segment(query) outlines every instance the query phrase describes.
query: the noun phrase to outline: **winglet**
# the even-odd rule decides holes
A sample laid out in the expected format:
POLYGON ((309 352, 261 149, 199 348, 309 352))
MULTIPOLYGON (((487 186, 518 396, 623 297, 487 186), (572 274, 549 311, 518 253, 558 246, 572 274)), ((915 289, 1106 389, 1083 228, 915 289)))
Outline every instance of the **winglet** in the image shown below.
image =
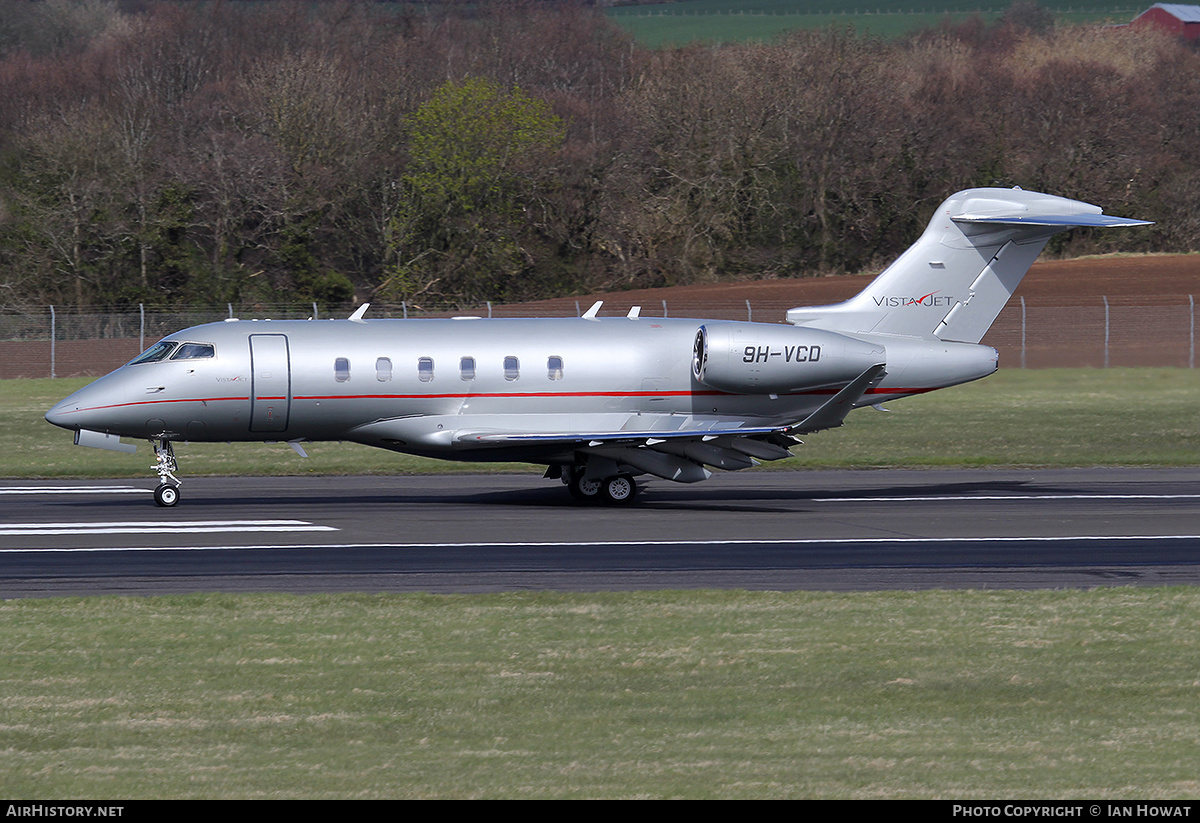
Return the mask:
POLYGON ((884 363, 871 366, 819 408, 798 424, 788 429, 787 434, 797 433, 804 434, 843 425, 845 418, 869 387, 886 373, 884 363))
POLYGON ((366 312, 369 308, 371 304, 369 303, 363 303, 358 307, 348 319, 351 321, 360 323, 365 322, 363 318, 366 312))
POLYGON ((582 316, 583 319, 590 319, 588 320, 596 319, 598 313, 603 304, 603 301, 596 301, 582 316))

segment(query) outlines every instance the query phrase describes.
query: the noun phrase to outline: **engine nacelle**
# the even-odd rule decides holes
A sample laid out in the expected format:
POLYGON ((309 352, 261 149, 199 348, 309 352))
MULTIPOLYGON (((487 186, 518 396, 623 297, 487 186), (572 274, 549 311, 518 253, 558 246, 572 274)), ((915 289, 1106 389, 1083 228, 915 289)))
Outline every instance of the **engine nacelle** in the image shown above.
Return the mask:
POLYGON ((887 361, 884 346, 828 331, 792 326, 730 322, 726 323, 707 323, 699 328, 695 339, 693 374, 698 381, 714 389, 739 394, 783 394, 850 382, 870 366, 887 361))

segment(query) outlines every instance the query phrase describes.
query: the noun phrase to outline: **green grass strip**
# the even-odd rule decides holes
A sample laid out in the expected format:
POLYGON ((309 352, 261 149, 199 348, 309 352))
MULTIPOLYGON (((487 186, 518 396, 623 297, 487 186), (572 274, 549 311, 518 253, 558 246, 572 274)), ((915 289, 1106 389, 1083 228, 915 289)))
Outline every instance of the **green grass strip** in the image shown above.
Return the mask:
MULTIPOLYGON (((1196 398, 1200 396, 1200 369, 1006 369, 982 381, 887 404, 893 411, 885 414, 869 408, 852 413, 843 428, 807 436, 793 458, 765 465, 774 469, 926 466, 1057 467, 1088 466, 1187 466, 1200 464, 1200 427, 1196 422, 1196 398)), ((42 416, 50 406, 87 380, 4 380, 0 390, 0 477, 152 477, 153 454, 145 443, 132 455, 73 446, 70 433, 47 425, 42 416)), ((522 464, 463 464, 411 457, 347 443, 306 444, 310 459, 301 459, 284 444, 179 444, 182 476, 217 475, 386 474, 477 471, 539 471, 522 464)))
POLYGON ((939 798, 1194 798, 1200 790, 1195 761, 1200 719, 1195 710, 1200 666, 1200 590, 1115 588, 1089 591, 872 593, 868 594, 697 592, 456 596, 408 595, 267 595, 23 600, 0 603, 4 667, 0 677, 0 772, 6 795, 27 798, 939 798))
MULTIPOLYGON (((736 7, 714 9, 713 4, 688 3, 659 6, 633 6, 612 8, 608 13, 611 19, 629 31, 640 44, 650 48, 678 47, 697 42, 723 44, 745 42, 767 42, 782 34, 804 30, 849 29, 859 36, 893 40, 924 30, 935 29, 949 19, 959 24, 975 16, 976 12, 953 9, 929 10, 932 4, 918 5, 914 11, 875 13, 873 9, 854 12, 812 12, 783 8, 758 11, 736 7)), ((1146 7, 1119 11, 1106 8, 1084 11, 1077 6, 1071 11, 1056 11, 1055 17, 1059 25, 1095 25, 1105 23, 1127 23, 1146 7)), ((1003 16, 1003 10, 992 10, 977 14, 986 24, 993 24, 1003 16)))

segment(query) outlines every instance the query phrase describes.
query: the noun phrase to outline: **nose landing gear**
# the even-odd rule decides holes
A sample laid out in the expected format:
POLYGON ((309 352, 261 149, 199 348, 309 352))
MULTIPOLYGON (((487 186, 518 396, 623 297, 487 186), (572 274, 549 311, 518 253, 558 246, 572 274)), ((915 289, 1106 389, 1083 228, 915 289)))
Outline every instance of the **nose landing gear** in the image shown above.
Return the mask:
POLYGON ((155 447, 156 459, 156 464, 151 467, 155 470, 159 477, 160 483, 154 492, 154 498, 157 505, 161 507, 172 507, 178 502, 180 482, 173 473, 178 467, 170 440, 163 437, 155 447))

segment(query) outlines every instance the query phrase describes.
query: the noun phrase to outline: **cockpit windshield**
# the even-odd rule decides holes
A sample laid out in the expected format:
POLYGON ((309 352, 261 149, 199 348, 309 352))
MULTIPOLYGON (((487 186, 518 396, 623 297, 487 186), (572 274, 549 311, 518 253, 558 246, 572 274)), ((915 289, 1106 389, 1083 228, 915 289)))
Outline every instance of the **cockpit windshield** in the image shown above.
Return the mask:
POLYGON ((129 363, 129 365, 158 362, 166 360, 176 361, 213 358, 216 350, 212 344, 204 343, 169 341, 165 340, 157 343, 129 363))
POLYGON ((171 353, 178 344, 176 341, 160 341, 131 361, 128 365, 156 362, 163 360, 171 353))
POLYGON ((212 358, 215 353, 213 344, 197 343, 188 342, 181 344, 175 352, 169 358, 174 361, 195 359, 212 358))

